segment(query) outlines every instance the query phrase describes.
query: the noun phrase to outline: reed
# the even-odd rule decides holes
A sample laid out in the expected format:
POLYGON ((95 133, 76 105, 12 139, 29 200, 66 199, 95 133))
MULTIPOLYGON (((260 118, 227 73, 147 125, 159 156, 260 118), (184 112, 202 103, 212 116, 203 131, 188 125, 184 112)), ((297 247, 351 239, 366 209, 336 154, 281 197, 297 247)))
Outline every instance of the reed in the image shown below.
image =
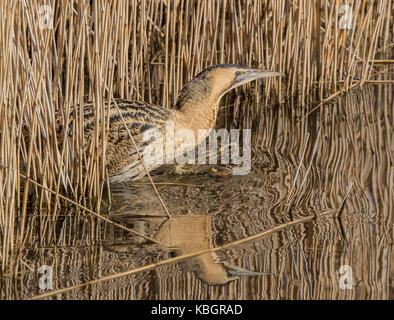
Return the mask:
MULTIPOLYGON (((221 63, 237 63, 284 72, 287 81, 271 80, 264 86, 252 85, 242 89, 245 96, 252 94, 258 102, 268 103, 271 99, 282 101, 291 96, 298 96, 298 105, 305 105, 316 91, 321 101, 336 92, 350 90, 356 80, 361 85, 371 80, 379 72, 374 66, 374 59, 388 60, 393 45, 391 16, 392 2, 388 0, 311 1, 307 0, 279 1, 259 0, 248 2, 238 0, 206 1, 189 0, 179 1, 142 0, 138 1, 46 1, 53 11, 53 24, 43 28, 42 0, 1 1, 0 6, 0 212, 0 257, 2 274, 18 273, 18 258, 26 241, 25 226, 30 203, 29 198, 34 195, 39 209, 44 207, 56 219, 64 196, 78 203, 85 203, 87 199, 94 199, 99 213, 103 190, 107 183, 105 154, 106 143, 104 137, 109 124, 105 100, 114 97, 143 100, 171 107, 183 85, 206 66, 221 63), (68 116, 72 106, 81 105, 88 100, 94 101, 96 123, 93 143, 88 145, 83 132, 84 120, 82 114, 70 129, 68 116), (353 8, 351 29, 342 31, 340 24, 343 14, 339 10, 343 4, 353 8), (55 130, 55 113, 61 114, 65 129, 64 137, 57 137, 55 130), (24 174, 37 184, 27 183, 24 174)), ((225 105, 232 105, 231 118, 225 116, 226 122, 242 120, 241 104, 231 95, 225 98, 225 105)), ((41 237, 50 239, 57 236, 53 226, 47 225, 41 237)))

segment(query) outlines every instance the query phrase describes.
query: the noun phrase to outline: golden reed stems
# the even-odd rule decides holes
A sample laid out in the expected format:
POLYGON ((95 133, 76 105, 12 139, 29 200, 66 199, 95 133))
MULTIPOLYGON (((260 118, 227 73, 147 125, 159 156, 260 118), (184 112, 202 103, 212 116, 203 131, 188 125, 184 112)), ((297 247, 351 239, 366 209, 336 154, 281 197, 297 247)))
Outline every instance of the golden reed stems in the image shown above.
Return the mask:
MULTIPOLYGON (((188 0, 92 1, 46 1, 53 13, 47 20, 43 19, 45 11, 40 0, 0 1, 0 231, 0 250, 1 272, 11 274, 18 271, 17 257, 25 242, 24 234, 29 195, 36 195, 38 208, 47 208, 56 219, 60 199, 65 196, 80 202, 87 197, 96 199, 97 213, 100 208, 102 190, 108 182, 104 155, 106 146, 105 136, 108 125, 108 112, 104 100, 114 97, 143 100, 171 107, 183 85, 206 66, 221 63, 237 63, 284 72, 287 76, 283 82, 277 79, 267 81, 265 87, 254 84, 254 91, 249 88, 239 89, 253 94, 258 102, 265 96, 266 103, 272 98, 282 102, 289 96, 299 95, 299 105, 305 105, 316 91, 322 101, 335 92, 349 90, 355 81, 370 82, 375 73, 374 60, 389 60, 385 50, 392 45, 391 1, 387 0, 312 1, 308 0, 258 0, 250 2, 235 0, 207 1, 188 0), (81 105, 91 99, 95 105, 95 127, 94 142, 87 146, 83 132, 84 120, 81 112, 72 129, 68 125, 71 106, 81 105), (61 114, 65 131, 60 144, 55 131, 55 113, 61 114), (346 17, 351 20, 352 28, 343 28, 344 8, 352 8, 352 14, 346 17), (33 185, 26 182, 21 173, 40 184, 33 185)), ((48 227, 42 237, 56 237, 53 227, 48 227)), ((240 114, 239 99, 232 108, 235 116, 240 114)), ((231 95, 225 98, 225 105, 235 102, 231 95)))

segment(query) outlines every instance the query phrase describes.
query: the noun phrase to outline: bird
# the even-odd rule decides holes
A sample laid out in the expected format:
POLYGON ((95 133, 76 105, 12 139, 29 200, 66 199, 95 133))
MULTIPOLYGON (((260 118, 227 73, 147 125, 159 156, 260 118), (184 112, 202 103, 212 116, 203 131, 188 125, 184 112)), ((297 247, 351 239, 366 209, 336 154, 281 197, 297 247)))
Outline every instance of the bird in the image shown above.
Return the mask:
MULTIPOLYGON (((155 143, 154 135, 148 133, 159 133, 165 136, 167 124, 172 123, 175 134, 181 130, 186 129, 194 133, 197 138, 193 144, 187 145, 186 149, 194 148, 198 145, 207 137, 208 133, 204 135, 198 135, 199 129, 208 132, 215 126, 218 113, 219 101, 229 91, 251 81, 268 77, 282 76, 282 73, 273 71, 256 69, 236 64, 219 64, 207 68, 199 73, 182 88, 174 106, 169 109, 147 102, 116 98, 106 101, 109 112, 109 124, 105 154, 109 180, 113 183, 139 180, 155 169, 159 167, 165 162, 165 158, 154 161, 141 161, 141 155, 155 143)), ((93 103, 86 103, 83 108, 84 128, 85 136, 91 137, 95 126, 95 107, 93 103)), ((174 146, 174 150, 179 146, 180 142, 174 146)), ((78 117, 78 113, 74 113, 74 117, 78 117)), ((56 121, 59 126, 61 121, 56 121)))

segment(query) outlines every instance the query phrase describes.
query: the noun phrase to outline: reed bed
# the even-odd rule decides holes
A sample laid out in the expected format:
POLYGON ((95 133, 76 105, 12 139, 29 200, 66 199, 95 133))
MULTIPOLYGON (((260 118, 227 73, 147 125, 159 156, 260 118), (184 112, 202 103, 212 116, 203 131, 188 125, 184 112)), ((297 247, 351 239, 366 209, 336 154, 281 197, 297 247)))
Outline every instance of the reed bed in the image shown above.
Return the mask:
MULTIPOLYGON (((0 100, 0 261, 2 274, 16 274, 20 267, 19 257, 26 241, 25 230, 31 195, 35 196, 35 206, 46 209, 55 219, 61 210, 60 199, 68 198, 85 206, 91 206, 87 199, 94 199, 95 209, 99 213, 103 190, 107 184, 105 153, 106 143, 104 138, 108 123, 105 100, 114 97, 143 100, 169 107, 175 104, 177 95, 184 84, 205 67, 221 63, 236 63, 284 72, 287 79, 267 81, 265 86, 256 85, 241 89, 245 98, 252 93, 258 104, 284 100, 297 95, 299 106, 308 105, 312 95, 322 101, 336 92, 343 92, 376 78, 379 71, 374 65, 374 60, 388 61, 393 45, 392 0, 319 1, 301 0, 258 0, 250 2, 237 0, 209 1, 166 1, 152 0, 130 1, 48 1, 44 3, 52 9, 53 17, 43 21, 43 1, 22 0, 0 2, 0 100), (83 132, 83 115, 79 117, 72 128, 68 127, 70 109, 88 100, 94 101, 96 123, 93 143, 87 145, 83 132), (55 134, 55 115, 59 113, 66 131, 61 138, 55 134), (353 27, 347 28, 342 26, 347 16, 353 27), (353 8, 349 16, 342 8, 353 8), (25 176, 36 182, 27 184, 25 176)), ((240 117, 239 101, 230 96, 225 99, 225 105, 233 104, 231 122, 240 117)), ((43 229, 42 237, 49 238, 57 237, 53 225, 43 229)))

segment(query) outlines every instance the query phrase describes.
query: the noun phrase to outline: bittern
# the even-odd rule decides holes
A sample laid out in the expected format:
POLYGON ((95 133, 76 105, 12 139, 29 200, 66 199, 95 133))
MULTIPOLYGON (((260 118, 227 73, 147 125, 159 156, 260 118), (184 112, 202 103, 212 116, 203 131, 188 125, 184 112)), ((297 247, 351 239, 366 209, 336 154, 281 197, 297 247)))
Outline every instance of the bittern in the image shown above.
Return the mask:
MULTIPOLYGON (((201 143, 208 134, 204 136, 198 135, 198 131, 204 129, 208 132, 215 126, 220 98, 229 91, 248 82, 262 78, 283 75, 278 72, 259 70, 235 64, 222 64, 209 67, 201 72, 185 85, 181 91, 174 108, 168 109, 145 102, 116 99, 110 101, 109 132, 106 150, 106 159, 110 182, 119 182, 129 180, 138 180, 146 175, 146 169, 151 172, 163 163, 152 162, 146 161, 145 168, 130 136, 132 136, 141 155, 151 142, 145 140, 141 137, 149 130, 156 129, 165 136, 166 123, 172 122, 175 133, 180 130, 187 129, 193 132, 197 138, 194 144, 187 147, 193 148, 201 143)), ((88 133, 93 131, 95 121, 93 105, 86 105, 84 109, 85 129, 88 133)))

